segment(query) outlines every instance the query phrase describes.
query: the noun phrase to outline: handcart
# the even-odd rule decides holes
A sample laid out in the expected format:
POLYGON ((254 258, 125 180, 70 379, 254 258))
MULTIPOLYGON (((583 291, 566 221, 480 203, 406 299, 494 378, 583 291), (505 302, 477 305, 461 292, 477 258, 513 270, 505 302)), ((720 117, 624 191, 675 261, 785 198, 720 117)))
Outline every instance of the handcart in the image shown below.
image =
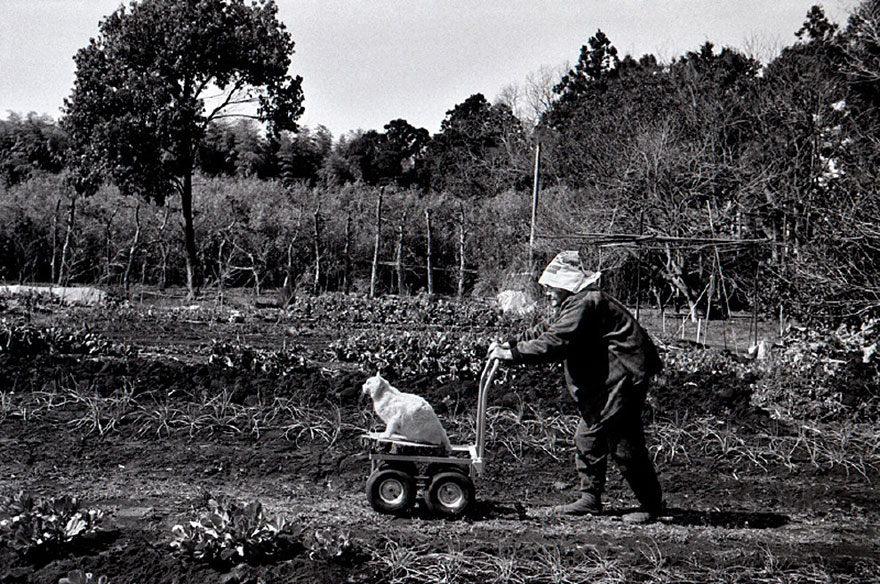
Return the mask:
POLYGON ((371 471, 366 488, 368 499, 373 509, 381 513, 404 514, 415 506, 417 500, 421 497, 429 510, 437 515, 450 518, 463 515, 475 500, 474 478, 482 474, 484 467, 485 431, 488 390, 500 363, 497 359, 490 359, 483 368, 479 383, 476 419, 476 435, 474 444, 453 445, 450 453, 441 445, 436 445, 412 442, 395 435, 385 437, 376 432, 365 434, 364 439, 369 445, 369 458, 371 462, 371 471))

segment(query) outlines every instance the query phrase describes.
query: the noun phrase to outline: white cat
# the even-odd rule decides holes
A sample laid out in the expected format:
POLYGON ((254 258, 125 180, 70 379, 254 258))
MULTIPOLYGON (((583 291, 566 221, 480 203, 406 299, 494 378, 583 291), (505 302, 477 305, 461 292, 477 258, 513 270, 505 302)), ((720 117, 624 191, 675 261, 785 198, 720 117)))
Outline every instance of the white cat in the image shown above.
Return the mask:
POLYGON ((381 437, 387 438, 397 434, 410 441, 444 446, 447 452, 453 450, 448 436, 432 407, 425 399, 417 395, 400 391, 378 374, 369 378, 362 386, 362 392, 372 398, 374 409, 379 418, 387 424, 381 437))

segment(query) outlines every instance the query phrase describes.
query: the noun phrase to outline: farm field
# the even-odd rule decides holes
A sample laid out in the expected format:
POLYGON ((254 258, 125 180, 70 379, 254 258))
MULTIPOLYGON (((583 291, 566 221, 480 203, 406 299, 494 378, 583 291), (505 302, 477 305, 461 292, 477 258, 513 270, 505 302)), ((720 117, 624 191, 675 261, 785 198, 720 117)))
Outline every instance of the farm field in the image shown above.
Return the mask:
POLYGON ((571 437, 577 419, 558 368, 501 368, 489 395, 486 473, 476 481, 476 505, 461 519, 437 519, 420 506, 402 517, 378 514, 370 506, 364 489, 370 466, 361 434, 381 428, 359 386, 379 368, 397 387, 429 398, 456 444, 472 441, 478 378, 488 340, 527 324, 501 314, 491 302, 332 296, 299 299, 283 310, 270 299, 237 298, 193 303, 154 295, 138 302, 77 306, 37 297, 0 299, 0 582, 223 583, 304 582, 880 582, 880 455, 878 366, 868 347, 877 341, 878 327, 835 331, 791 330, 780 340, 776 322, 761 333, 776 345, 762 362, 747 357, 748 319, 732 320, 723 335, 732 351, 722 351, 720 323, 711 324, 709 347, 694 344, 672 325, 663 332, 654 314, 643 319, 662 347, 667 366, 652 388, 647 416, 649 441, 664 491, 667 511, 658 523, 635 527, 620 520, 635 502, 611 464, 605 514, 597 518, 555 517, 546 508, 577 496, 571 437))

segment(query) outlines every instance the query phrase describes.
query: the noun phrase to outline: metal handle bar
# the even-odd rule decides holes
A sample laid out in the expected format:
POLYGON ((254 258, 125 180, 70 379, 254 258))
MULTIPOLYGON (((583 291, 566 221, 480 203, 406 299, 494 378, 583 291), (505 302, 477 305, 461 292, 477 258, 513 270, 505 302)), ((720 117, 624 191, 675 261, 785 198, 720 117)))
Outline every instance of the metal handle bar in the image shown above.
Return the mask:
POLYGON ((488 389, 491 385, 492 380, 500 364, 499 359, 489 359, 483 369, 479 382, 478 403, 476 423, 476 452, 478 459, 482 460, 484 455, 487 400, 488 389))

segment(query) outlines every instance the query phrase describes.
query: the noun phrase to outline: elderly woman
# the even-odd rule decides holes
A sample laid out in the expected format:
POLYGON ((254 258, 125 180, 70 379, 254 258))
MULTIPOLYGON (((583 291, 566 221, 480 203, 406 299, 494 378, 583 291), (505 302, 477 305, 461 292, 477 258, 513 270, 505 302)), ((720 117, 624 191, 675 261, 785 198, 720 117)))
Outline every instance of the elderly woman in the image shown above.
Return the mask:
POLYGON ((514 363, 533 364, 563 361, 566 383, 571 396, 576 400, 581 417, 575 434, 576 466, 580 479, 580 498, 571 503, 553 508, 554 512, 572 515, 598 515, 602 512, 601 498, 605 485, 608 457, 613 458, 640 503, 640 510, 624 516, 624 520, 633 523, 647 523, 655 520, 662 507, 661 489, 645 443, 641 414, 650 378, 663 368, 656 347, 644 329, 621 303, 597 287, 598 274, 588 274, 582 269, 577 251, 565 251, 558 254, 546 268, 538 281, 544 288, 554 310, 554 316, 509 342, 490 344, 489 357, 514 363))

